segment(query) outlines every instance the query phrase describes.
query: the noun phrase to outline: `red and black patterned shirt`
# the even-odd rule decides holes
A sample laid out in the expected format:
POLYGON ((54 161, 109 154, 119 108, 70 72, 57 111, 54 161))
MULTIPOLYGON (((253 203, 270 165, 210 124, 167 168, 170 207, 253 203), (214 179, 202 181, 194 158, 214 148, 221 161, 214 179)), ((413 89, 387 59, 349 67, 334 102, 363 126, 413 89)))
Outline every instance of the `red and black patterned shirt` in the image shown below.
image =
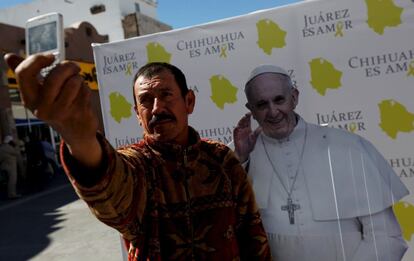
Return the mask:
POLYGON ((185 147, 174 144, 159 143, 146 136, 143 141, 115 151, 103 137, 98 135, 104 151, 104 163, 100 170, 93 171, 82 168, 68 153, 66 147, 62 145, 63 165, 78 195, 86 201, 95 216, 104 223, 118 230, 124 238, 128 248, 129 260, 151 261, 166 260, 198 261, 271 260, 269 247, 266 236, 255 201, 252 187, 244 170, 232 151, 223 144, 213 141, 201 140, 196 131, 190 128, 190 139, 192 145, 185 147))

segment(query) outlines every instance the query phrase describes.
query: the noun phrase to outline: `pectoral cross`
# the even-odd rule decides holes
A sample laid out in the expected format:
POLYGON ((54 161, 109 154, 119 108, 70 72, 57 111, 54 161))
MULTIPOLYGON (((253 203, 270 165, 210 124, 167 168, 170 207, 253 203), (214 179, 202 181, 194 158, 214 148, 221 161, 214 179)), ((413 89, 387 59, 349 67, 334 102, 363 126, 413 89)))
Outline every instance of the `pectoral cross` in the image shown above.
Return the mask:
POLYGON ((287 211, 288 213, 290 224, 294 224, 294 211, 300 209, 300 205, 298 204, 294 204, 292 199, 289 196, 287 200, 287 205, 282 205, 281 208, 282 211, 287 211))

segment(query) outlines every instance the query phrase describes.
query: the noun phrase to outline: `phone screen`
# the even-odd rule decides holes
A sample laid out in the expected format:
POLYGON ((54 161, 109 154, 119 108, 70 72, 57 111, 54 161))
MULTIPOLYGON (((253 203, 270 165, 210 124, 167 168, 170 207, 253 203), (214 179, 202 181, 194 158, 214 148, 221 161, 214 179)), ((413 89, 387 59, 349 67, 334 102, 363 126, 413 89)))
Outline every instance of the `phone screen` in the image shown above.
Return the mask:
POLYGON ((53 50, 58 48, 57 29, 57 25, 56 21, 47 23, 32 27, 28 28, 29 48, 29 55, 32 54, 53 50))

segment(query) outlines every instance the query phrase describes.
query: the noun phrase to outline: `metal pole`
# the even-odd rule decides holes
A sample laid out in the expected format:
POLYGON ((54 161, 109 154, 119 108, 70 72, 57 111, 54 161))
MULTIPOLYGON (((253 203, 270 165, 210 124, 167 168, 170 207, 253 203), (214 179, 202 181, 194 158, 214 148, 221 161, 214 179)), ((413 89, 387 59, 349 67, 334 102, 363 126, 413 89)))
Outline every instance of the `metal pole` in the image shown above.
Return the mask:
POLYGON ((49 127, 50 137, 51 139, 51 143, 53 147, 54 152, 54 156, 55 162, 58 162, 57 157, 56 148, 56 144, 54 135, 54 131, 52 127, 50 125, 49 127))
POLYGON ((24 107, 25 114, 27 123, 29 129, 29 133, 32 133, 31 123, 30 121, 30 117, 28 115, 27 109, 28 108, 24 107))

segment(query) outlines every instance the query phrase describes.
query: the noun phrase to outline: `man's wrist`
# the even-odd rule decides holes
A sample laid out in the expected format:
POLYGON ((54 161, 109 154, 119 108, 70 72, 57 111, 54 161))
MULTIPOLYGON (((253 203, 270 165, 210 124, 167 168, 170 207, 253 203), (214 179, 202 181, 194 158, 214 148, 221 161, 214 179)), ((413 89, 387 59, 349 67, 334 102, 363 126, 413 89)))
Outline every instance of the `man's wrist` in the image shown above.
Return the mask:
POLYGON ((92 139, 83 141, 75 143, 70 144, 66 142, 66 145, 70 154, 74 158, 80 163, 86 167, 91 168, 96 168, 100 166, 102 159, 102 153, 103 153, 101 145, 96 137, 92 139))
POLYGON ((62 164, 66 173, 70 177, 71 181, 73 179, 80 185, 89 188, 94 186, 103 178, 107 171, 109 164, 109 158, 115 158, 107 155, 115 152, 110 151, 110 146, 102 135, 98 132, 96 137, 102 152, 100 161, 99 166, 96 167, 84 162, 83 159, 79 160, 74 156, 78 157, 80 155, 73 155, 73 153, 69 151, 69 146, 64 139, 61 145, 61 156, 62 164))

